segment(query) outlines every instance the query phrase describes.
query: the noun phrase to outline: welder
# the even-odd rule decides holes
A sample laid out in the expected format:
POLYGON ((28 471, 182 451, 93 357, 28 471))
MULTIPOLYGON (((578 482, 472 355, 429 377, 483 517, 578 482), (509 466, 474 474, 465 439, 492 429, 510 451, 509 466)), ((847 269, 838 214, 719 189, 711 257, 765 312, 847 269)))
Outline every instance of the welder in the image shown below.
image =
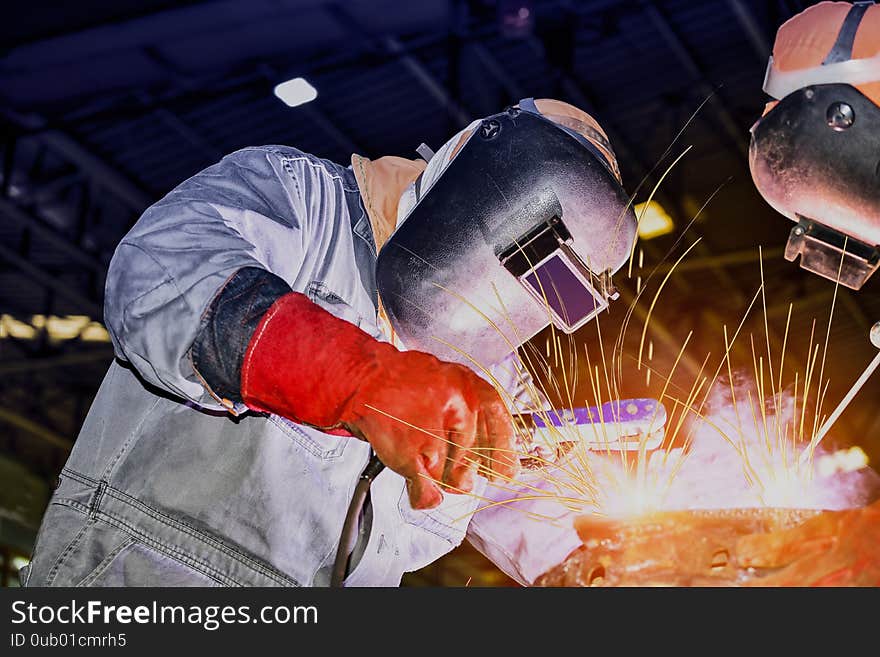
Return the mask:
MULTIPOLYGON (((871 2, 821 2, 797 14, 778 29, 763 88, 772 98, 751 131, 750 168, 757 188, 772 207, 795 222, 785 253, 787 260, 800 259, 801 267, 855 290, 860 290, 880 266, 880 18, 880 7, 871 2)), ((790 532, 745 538, 737 552, 745 566, 781 569, 761 582, 767 584, 880 585, 880 555, 877 551, 877 537, 880 530, 880 500, 869 507, 827 513, 790 532)), ((880 347, 876 326, 871 339, 880 347)))
POLYGON ((524 375, 516 365, 516 348, 551 323, 568 333, 596 317, 617 296, 611 278, 629 256, 636 225, 608 138, 591 116, 561 101, 525 99, 499 113, 471 123, 434 154, 422 145, 419 159, 353 157, 346 167, 282 145, 240 149, 182 183, 146 211, 115 250, 106 282, 105 319, 116 354, 61 475, 40 529, 31 565, 21 574, 25 585, 328 585, 349 502, 367 463, 383 463, 357 521, 351 553, 344 554, 346 585, 398 585, 403 573, 425 566, 460 544, 488 479, 509 480, 519 466, 511 419, 524 375))
POLYGON ((749 164, 757 188, 772 207, 795 222, 785 254, 791 261, 800 256, 802 267, 858 291, 880 265, 880 111, 880 7, 871 2, 822 2, 793 17, 779 28, 763 86, 771 98, 762 117, 753 125, 749 164))

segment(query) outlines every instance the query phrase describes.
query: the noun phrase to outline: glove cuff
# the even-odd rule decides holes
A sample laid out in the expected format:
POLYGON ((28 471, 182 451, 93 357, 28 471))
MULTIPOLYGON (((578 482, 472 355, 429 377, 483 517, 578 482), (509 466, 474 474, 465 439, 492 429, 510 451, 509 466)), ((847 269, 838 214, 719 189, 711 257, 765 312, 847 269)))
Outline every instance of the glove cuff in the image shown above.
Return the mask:
POLYGON ((242 366, 241 388, 243 401, 250 409, 280 415, 294 421, 326 429, 338 428, 346 422, 345 409, 363 381, 375 368, 375 351, 381 343, 354 325, 332 315, 300 293, 292 292, 281 297, 271 306, 259 323, 247 347, 242 366))

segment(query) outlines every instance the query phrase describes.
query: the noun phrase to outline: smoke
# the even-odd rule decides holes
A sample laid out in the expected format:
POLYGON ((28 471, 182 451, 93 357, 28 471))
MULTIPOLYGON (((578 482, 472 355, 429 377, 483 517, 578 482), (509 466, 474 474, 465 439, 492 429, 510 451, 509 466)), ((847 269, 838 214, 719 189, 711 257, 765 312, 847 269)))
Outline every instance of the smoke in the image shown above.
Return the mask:
POLYGON ((626 515, 648 511, 769 507, 803 508, 835 510, 861 506, 880 496, 880 475, 867 467, 863 452, 857 448, 833 453, 820 444, 809 462, 799 463, 798 459, 813 432, 815 414, 804 408, 791 389, 759 401, 754 385, 743 377, 736 377, 732 393, 730 384, 717 385, 691 429, 689 444, 652 453, 644 468, 625 464, 613 456, 597 455, 592 468, 599 480, 600 506, 608 515, 626 515))

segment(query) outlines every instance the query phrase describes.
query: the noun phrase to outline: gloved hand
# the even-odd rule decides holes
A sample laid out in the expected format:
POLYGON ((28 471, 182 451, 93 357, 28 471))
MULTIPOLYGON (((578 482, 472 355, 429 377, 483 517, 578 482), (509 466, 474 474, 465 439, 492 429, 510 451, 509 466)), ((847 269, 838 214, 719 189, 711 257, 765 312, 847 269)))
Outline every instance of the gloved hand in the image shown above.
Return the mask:
POLYGON ((754 584, 760 586, 880 586, 880 500, 869 506, 839 511, 827 511, 788 531, 745 536, 739 539, 736 549, 737 561, 740 566, 759 569, 776 568, 781 569, 756 580, 754 584))
POLYGON ((434 508, 442 501, 441 487, 450 492, 470 492, 477 463, 486 469, 485 474, 493 478, 514 476, 518 462, 514 449, 513 425, 502 401, 493 387, 464 366, 443 362, 428 354, 414 351, 404 352, 373 338, 350 323, 337 318, 298 293, 288 293, 277 300, 265 314, 249 342, 242 368, 242 400, 253 410, 269 412, 326 430, 343 429, 369 442, 383 463, 407 479, 410 501, 414 509, 434 508))

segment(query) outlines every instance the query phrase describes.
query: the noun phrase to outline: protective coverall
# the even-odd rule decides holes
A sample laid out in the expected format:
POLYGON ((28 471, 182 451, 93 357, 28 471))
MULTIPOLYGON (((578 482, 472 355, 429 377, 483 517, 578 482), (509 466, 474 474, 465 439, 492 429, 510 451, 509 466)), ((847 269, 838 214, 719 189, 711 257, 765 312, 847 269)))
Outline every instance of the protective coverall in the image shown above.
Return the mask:
MULTIPOLYGON (((32 562, 21 575, 27 586, 102 585, 327 585, 343 520, 354 486, 370 455, 370 444, 348 436, 332 435, 277 415, 248 412, 243 402, 230 402, 225 389, 239 386, 234 376, 258 319, 278 296, 293 291, 378 339, 384 339, 377 323, 376 241, 354 170, 281 145, 241 149, 187 180, 146 211, 118 247, 110 265, 104 314, 117 356, 106 375, 55 490, 41 528, 32 562), (210 370, 219 390, 213 390, 202 377, 210 370)), ((347 585, 398 585, 402 574, 430 563, 460 543, 478 498, 447 493, 441 505, 429 511, 412 509, 403 477, 387 469, 373 483, 369 512, 352 559, 347 585)), ((473 490, 477 494, 486 481, 478 477, 473 490)))

